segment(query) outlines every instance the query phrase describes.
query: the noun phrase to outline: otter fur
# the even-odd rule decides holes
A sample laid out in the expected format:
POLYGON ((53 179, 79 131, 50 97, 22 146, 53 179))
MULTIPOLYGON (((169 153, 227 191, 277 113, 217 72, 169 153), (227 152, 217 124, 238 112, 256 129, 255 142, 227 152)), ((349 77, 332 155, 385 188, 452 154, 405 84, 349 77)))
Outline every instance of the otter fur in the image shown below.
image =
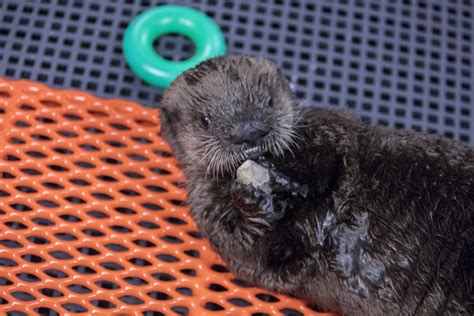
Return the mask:
POLYGON ((371 126, 345 112, 299 105, 285 78, 273 63, 261 57, 228 55, 208 60, 179 76, 165 92, 161 105, 162 135, 172 148, 185 174, 191 211, 196 223, 235 275, 255 285, 302 299, 323 309, 349 315, 474 315, 474 158, 473 149, 440 136, 371 126), (271 170, 277 189, 269 193, 236 181, 236 170, 246 159, 251 159, 271 170))

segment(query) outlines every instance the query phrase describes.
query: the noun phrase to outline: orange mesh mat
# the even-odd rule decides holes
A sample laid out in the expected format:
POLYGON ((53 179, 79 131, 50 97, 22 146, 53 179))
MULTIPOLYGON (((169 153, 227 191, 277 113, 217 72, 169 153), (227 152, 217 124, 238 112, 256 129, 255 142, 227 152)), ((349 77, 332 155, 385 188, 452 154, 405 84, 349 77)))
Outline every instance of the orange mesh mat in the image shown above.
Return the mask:
POLYGON ((316 313, 299 301, 251 287, 234 278, 197 230, 184 205, 185 192, 182 188, 183 178, 167 146, 159 136, 160 127, 157 111, 144 108, 133 103, 117 100, 102 100, 77 91, 58 91, 27 81, 11 82, 0 78, 0 313, 22 315, 94 314, 159 315, 207 315, 211 314, 252 315, 308 315, 316 313))

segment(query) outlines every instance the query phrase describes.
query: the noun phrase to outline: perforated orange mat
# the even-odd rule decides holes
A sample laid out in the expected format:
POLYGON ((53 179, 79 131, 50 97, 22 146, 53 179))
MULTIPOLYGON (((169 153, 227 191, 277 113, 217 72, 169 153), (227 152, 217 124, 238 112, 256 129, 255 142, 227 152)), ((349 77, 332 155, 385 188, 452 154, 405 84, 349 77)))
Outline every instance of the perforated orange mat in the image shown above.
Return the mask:
POLYGON ((206 240, 202 239, 185 206, 185 192, 182 188, 183 177, 160 134, 158 111, 144 108, 133 103, 117 100, 102 100, 77 91, 58 91, 27 81, 12 82, 0 80, 0 314, 21 315, 95 314, 158 315, 264 315, 269 314, 304 315, 317 314, 297 300, 249 287, 232 276, 206 240))

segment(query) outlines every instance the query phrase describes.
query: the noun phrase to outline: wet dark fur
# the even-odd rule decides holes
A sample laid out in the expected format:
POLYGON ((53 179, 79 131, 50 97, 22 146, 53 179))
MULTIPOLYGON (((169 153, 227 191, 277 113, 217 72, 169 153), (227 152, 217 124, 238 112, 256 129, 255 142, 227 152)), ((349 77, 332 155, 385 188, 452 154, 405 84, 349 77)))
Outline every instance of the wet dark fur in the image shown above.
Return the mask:
MULTIPOLYGON (((166 92, 162 104, 162 134, 171 145, 185 172, 192 214, 200 228, 236 275, 259 286, 299 297, 326 309, 352 315, 423 315, 474 314, 474 157, 472 149, 440 137, 367 126, 357 119, 343 112, 297 106, 286 81, 272 64, 261 58, 226 56, 208 61, 180 76, 166 92), (293 207, 279 216, 257 209, 243 211, 230 192, 235 184, 235 165, 228 165, 221 170, 209 170, 209 161, 218 157, 202 158, 198 150, 206 134, 220 140, 219 146, 229 146, 226 136, 234 123, 246 119, 264 120, 276 132, 285 127, 276 121, 278 115, 289 115, 296 136, 291 139, 296 142, 280 154, 269 147, 267 157, 290 180, 309 187, 310 191, 306 199, 296 198, 291 201, 293 207), (210 126, 203 128, 202 115, 210 116, 210 126), (269 95, 273 98, 272 107, 265 103, 269 95)), ((271 133, 272 142, 279 136, 271 133)))

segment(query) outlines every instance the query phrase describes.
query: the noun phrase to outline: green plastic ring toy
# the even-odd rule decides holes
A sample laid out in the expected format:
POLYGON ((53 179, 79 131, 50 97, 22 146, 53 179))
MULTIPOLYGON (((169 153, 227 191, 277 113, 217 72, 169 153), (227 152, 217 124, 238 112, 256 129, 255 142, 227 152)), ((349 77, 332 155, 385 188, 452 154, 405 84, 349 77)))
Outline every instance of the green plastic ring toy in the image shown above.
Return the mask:
POLYGON ((124 35, 123 44, 124 55, 128 64, 137 75, 146 82, 154 86, 165 88, 180 74, 207 59, 225 54, 226 50, 224 36, 213 20, 206 15, 192 8, 174 5, 167 5, 145 11, 134 19, 127 28, 124 35), (194 42, 196 49, 195 55, 186 60, 175 62, 166 59, 160 56, 154 51, 153 44, 154 40, 160 36, 171 33, 177 33, 188 37, 194 42))

